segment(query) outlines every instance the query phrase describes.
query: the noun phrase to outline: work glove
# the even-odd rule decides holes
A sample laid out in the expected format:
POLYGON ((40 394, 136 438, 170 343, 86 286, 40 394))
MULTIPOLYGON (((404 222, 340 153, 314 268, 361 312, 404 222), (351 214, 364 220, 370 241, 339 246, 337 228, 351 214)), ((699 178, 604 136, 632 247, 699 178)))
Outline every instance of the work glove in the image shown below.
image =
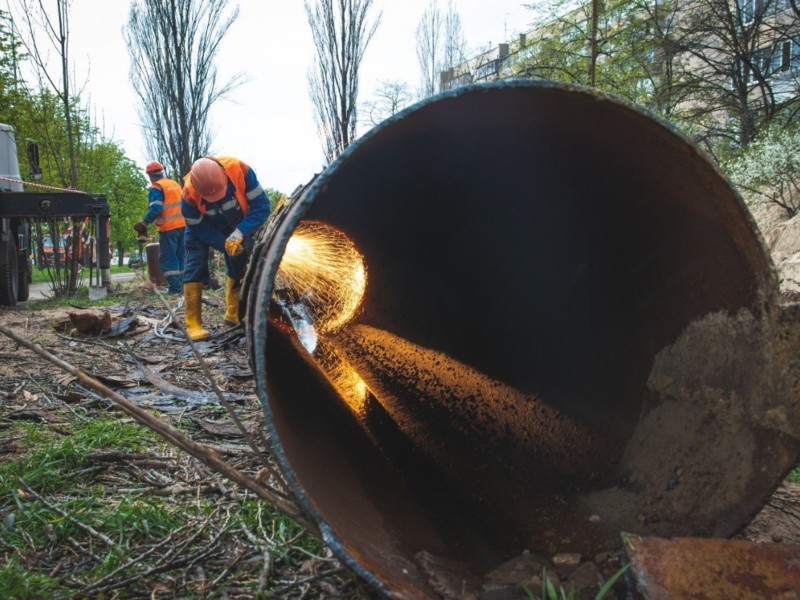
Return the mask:
POLYGON ((146 235, 147 233, 147 225, 148 224, 143 221, 139 221, 133 225, 134 230, 138 233, 142 235, 146 235))
POLYGON ((241 231, 237 227, 228 237, 225 242, 225 249, 227 254, 233 257, 239 255, 244 251, 243 244, 244 237, 241 231))

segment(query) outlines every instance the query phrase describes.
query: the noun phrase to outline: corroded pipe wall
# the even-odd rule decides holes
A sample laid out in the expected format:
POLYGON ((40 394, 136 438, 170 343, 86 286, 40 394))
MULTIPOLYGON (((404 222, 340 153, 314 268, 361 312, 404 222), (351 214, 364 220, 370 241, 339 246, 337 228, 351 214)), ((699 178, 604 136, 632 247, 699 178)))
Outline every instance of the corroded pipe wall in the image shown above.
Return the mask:
POLYGON ((354 568, 388 594, 436 597, 420 556, 433 556, 477 576, 522 550, 592 554, 619 546, 619 532, 728 536, 750 519, 785 471, 798 462, 796 392, 784 373, 786 341, 776 345, 780 327, 776 274, 742 200, 707 158, 664 123, 627 104, 589 90, 545 82, 506 82, 459 89, 417 104, 364 135, 301 192, 263 234, 245 279, 247 339, 267 422, 283 471, 333 549, 354 568), (366 294, 356 319, 309 354, 291 330, 268 312, 277 265, 298 222, 314 219, 338 228, 363 252, 368 274, 366 294))

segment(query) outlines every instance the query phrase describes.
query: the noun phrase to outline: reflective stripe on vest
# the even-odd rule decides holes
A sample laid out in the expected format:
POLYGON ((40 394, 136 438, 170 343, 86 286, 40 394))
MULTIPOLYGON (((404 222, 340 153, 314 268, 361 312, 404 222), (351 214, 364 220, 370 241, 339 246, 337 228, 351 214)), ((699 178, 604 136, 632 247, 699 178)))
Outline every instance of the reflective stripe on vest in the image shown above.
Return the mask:
MULTIPOLYGON (((241 161, 233 157, 219 156, 221 157, 208 157, 216 161, 223 167, 228 178, 234 185, 236 198, 244 216, 249 210, 248 194, 245 189, 245 174, 249 169, 248 165, 241 161)), ((203 216, 207 211, 207 206, 202 202, 201 197, 191 183, 191 175, 189 172, 184 179, 184 196, 188 202, 194 205, 203 216)), ((232 205, 225 204, 225 208, 230 208, 232 205)), ((216 211, 210 211, 209 214, 215 214, 216 211)), ((196 224, 191 219, 189 224, 196 224)))
POLYGON ((186 223, 181 212, 181 201, 182 191, 180 185, 176 182, 167 178, 162 178, 152 184, 153 187, 161 189, 164 196, 164 202, 161 215, 155 221, 158 232, 164 232, 185 227, 186 223))

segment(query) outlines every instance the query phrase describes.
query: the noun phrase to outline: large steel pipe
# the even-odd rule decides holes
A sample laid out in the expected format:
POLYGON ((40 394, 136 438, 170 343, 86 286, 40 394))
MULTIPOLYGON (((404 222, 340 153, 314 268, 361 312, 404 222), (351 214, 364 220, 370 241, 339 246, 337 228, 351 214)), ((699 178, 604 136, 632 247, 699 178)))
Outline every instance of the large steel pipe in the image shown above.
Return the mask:
POLYGON ((587 557, 619 547, 619 531, 664 535, 729 536, 747 522, 798 458, 798 408, 792 357, 797 339, 778 303, 775 271, 745 205, 714 165, 688 140, 637 107, 586 89, 545 82, 505 82, 458 89, 421 102, 368 132, 298 194, 261 237, 245 280, 247 337, 259 395, 282 471, 336 553, 388 595, 436 598, 430 565, 479 578, 498 563, 527 549, 541 553, 578 552, 587 557), (368 278, 361 308, 346 326, 321 335, 311 351, 274 304, 276 275, 293 231, 307 222, 324 223, 347 236, 363 256, 368 278))

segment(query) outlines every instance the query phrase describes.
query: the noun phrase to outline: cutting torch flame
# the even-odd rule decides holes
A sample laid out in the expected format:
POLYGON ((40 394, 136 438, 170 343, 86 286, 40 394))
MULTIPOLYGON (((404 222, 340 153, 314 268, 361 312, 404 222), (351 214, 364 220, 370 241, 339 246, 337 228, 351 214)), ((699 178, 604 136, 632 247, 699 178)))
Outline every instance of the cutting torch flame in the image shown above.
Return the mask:
POLYGON ((340 328, 353 318, 363 298, 366 286, 366 270, 363 258, 351 240, 342 232, 326 224, 315 221, 306 221, 299 224, 288 242, 276 276, 275 286, 283 301, 304 307, 318 333, 330 333, 340 328))

